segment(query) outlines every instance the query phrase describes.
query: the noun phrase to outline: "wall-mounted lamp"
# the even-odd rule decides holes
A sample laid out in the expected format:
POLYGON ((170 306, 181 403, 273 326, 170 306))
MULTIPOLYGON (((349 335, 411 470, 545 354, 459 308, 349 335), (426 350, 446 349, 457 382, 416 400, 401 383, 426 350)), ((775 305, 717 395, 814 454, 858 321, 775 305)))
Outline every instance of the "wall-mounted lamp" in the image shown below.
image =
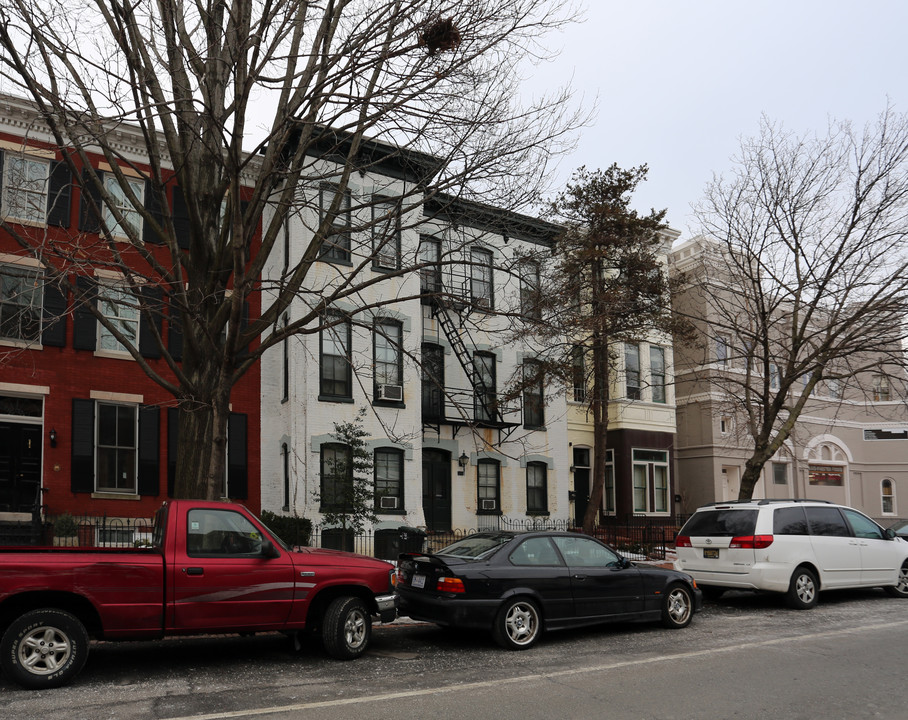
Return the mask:
POLYGON ((50 447, 55 448, 57 445, 57 435, 56 430, 52 428, 49 434, 50 447))
POLYGON ((465 475, 465 469, 469 461, 469 457, 463 452, 458 459, 459 470, 458 468, 458 475, 465 475))

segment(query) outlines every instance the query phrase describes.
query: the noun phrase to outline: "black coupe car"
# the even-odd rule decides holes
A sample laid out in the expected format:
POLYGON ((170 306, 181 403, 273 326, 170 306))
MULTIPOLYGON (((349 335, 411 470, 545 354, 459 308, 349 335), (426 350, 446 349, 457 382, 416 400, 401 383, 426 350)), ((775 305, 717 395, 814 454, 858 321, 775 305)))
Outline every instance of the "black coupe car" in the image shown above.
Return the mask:
POLYGON ((603 543, 591 537, 569 532, 499 532, 475 533, 434 553, 407 553, 400 555, 398 575, 399 614, 445 626, 490 629, 495 639, 503 648, 528 649, 539 639, 542 631, 627 620, 660 620, 667 628, 683 628, 690 623, 693 613, 700 609, 703 596, 690 576, 672 570, 633 564, 603 543))

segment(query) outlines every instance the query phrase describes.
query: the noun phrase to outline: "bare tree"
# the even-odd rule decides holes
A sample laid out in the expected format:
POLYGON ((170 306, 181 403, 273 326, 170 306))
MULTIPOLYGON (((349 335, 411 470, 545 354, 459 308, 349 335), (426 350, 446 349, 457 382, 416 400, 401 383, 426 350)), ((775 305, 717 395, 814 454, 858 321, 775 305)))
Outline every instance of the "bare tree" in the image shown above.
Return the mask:
POLYGON ((870 399, 883 382, 894 391, 904 379, 905 316, 908 298, 908 117, 887 110, 861 133, 846 123, 831 123, 825 137, 797 136, 764 118, 759 137, 744 140, 730 177, 715 177, 698 209, 708 250, 697 285, 691 287, 682 308, 695 310, 702 337, 708 338, 705 356, 689 358, 688 365, 705 367, 709 382, 719 388, 753 449, 741 479, 739 498, 750 499, 763 467, 788 439, 807 404, 821 387, 870 399))
POLYGON ((44 265, 46 277, 68 290, 131 354, 142 369, 178 401, 180 429, 175 492, 178 497, 217 497, 224 476, 226 427, 231 388, 266 351, 292 334, 319 332, 327 307, 340 298, 355 297, 358 289, 420 268, 416 259, 377 279, 364 272, 384 243, 354 251, 352 266, 343 281, 321 289, 310 286, 314 266, 336 233, 338 218, 353 218, 346 189, 352 174, 375 171, 391 158, 417 178, 392 209, 372 214, 371 224, 387 223, 389 212, 401 218, 419 218, 421 204, 443 191, 512 209, 532 200, 546 180, 548 160, 567 145, 582 119, 571 110, 564 89, 523 105, 518 94, 520 73, 546 55, 540 39, 572 18, 572 10, 559 0, 327 0, 319 4, 298 0, 214 0, 209 2, 92 0, 74 5, 63 0, 9 0, 0 9, 0 74, 6 87, 30 99, 64 155, 72 175, 94 210, 94 233, 75 233, 63 243, 5 221, 1 226, 44 265), (179 317, 183 336, 182 361, 173 358, 158 332, 155 338, 169 371, 163 374, 144 360, 135 341, 95 308, 91 292, 74 279, 97 265, 117 271, 123 278, 121 302, 131 304, 147 317, 179 317), (319 219, 304 253, 288 260, 278 282, 263 284, 263 272, 281 244, 288 218, 314 209, 319 219), (177 185, 189 234, 188 248, 181 248, 170 205, 177 201, 177 185), (282 319, 293 298, 303 298, 306 310, 285 323, 282 319), (261 314, 245 324, 242 311, 250 300, 261 303, 261 314), (103 155, 107 168, 103 178, 89 158, 93 152, 103 155), (148 181, 144 193, 133 183, 137 172, 148 181), (302 186, 320 189, 316 194, 299 192, 302 186))
POLYGON ((615 398, 612 391, 623 364, 616 362, 625 342, 639 342, 658 332, 683 332, 672 317, 666 264, 658 258, 664 251, 665 210, 640 215, 629 206, 635 189, 647 177, 646 165, 626 170, 613 165, 604 171, 580 168, 551 205, 551 212, 565 227, 550 258, 525 258, 540 270, 538 287, 526 281, 526 269, 516 271, 524 275, 519 337, 536 349, 536 359, 516 382, 520 393, 542 382, 553 383, 573 394, 573 400, 586 403, 593 421, 594 441, 594 464, 590 498, 583 521, 584 530, 590 531, 597 521, 606 479, 606 445, 610 405, 615 398))

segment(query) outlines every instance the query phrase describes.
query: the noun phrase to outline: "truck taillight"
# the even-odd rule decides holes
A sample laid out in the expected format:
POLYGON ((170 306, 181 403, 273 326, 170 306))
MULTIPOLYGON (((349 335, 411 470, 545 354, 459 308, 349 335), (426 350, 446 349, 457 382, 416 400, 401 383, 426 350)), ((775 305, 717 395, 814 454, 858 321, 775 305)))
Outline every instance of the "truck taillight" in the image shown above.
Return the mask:
POLYGON ((390 573, 390 585, 392 589, 395 588, 399 581, 399 570, 393 568, 390 573))
POLYGON ((684 536, 678 535, 675 542, 676 548, 683 547, 692 547, 690 537, 688 536, 684 536))
POLYGON ((749 549, 764 549, 770 546, 774 539, 772 535, 755 535, 751 536, 739 536, 733 537, 728 548, 749 549))
POLYGON ((441 577, 437 580, 436 591, 440 592, 457 593, 464 593, 465 589, 463 581, 459 578, 453 577, 441 577))

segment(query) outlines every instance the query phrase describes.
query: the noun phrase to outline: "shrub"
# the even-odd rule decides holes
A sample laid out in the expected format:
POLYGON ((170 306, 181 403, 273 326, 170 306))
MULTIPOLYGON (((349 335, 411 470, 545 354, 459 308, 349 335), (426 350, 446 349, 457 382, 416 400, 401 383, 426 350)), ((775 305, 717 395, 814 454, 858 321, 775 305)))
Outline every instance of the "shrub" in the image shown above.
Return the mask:
POLYGON ((78 524, 71 514, 67 513, 63 513, 56 518, 53 525, 55 537, 75 537, 78 533, 78 524))
POLYGON ((288 545, 293 546, 298 545, 307 546, 310 542, 312 530, 312 523, 309 519, 296 516, 286 516, 263 510, 260 517, 263 523, 288 545))

